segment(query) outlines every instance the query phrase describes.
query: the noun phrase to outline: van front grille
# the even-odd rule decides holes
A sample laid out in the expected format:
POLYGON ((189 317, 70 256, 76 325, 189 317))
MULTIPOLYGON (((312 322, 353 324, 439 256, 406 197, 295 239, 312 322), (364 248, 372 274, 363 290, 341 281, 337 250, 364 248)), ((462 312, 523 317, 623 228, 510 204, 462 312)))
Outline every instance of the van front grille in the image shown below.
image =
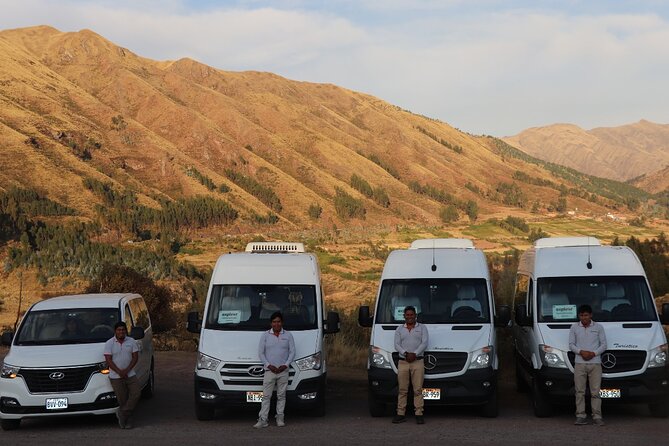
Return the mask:
POLYGON ((92 374, 100 372, 98 366, 93 365, 91 366, 64 368, 35 369, 21 368, 18 373, 25 381, 30 393, 51 393, 74 392, 80 392, 84 390, 92 374))
MULTIPOLYGON (((426 376, 457 372, 464 369, 469 354, 465 352, 432 352, 426 351, 423 356, 426 376)), ((396 367, 398 366, 399 360, 399 354, 395 351, 392 356, 396 367)))
MULTIPOLYGON (((229 386, 257 386, 262 387, 264 372, 262 364, 244 363, 224 363, 220 370, 220 374, 223 384, 229 386)), ((296 370, 291 367, 289 370, 289 377, 288 386, 292 383, 293 378, 296 370)))
MULTIPOLYGON (((647 352, 638 350, 607 350, 601 355, 602 363, 602 373, 618 373, 641 370, 645 364, 647 352)), ((573 367, 575 363, 575 356, 573 352, 568 352, 569 359, 573 367)))

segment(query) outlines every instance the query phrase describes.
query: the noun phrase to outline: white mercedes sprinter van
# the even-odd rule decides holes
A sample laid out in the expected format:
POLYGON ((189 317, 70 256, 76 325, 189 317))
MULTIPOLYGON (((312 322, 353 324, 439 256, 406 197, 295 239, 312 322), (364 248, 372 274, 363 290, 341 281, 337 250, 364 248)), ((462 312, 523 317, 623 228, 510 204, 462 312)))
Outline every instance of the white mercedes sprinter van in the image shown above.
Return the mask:
POLYGON ((515 320, 513 333, 518 390, 531 389, 534 413, 539 417, 550 416, 553 403, 574 404, 574 387, 573 382, 574 354, 568 350, 569 327, 578 320, 577 310, 580 305, 589 304, 593 309, 593 320, 604 325, 608 346, 602 357, 603 376, 600 394, 605 403, 614 402, 648 403, 653 416, 666 417, 669 413, 669 370, 667 366, 667 342, 662 324, 668 322, 669 304, 664 304, 661 319, 658 315, 653 297, 641 263, 633 251, 625 246, 602 246, 598 239, 590 237, 539 238, 520 258, 516 282, 514 301, 515 320))
POLYGON ((397 327, 404 322, 404 308, 410 305, 416 308, 418 321, 428 326, 429 338, 428 346, 424 354, 425 374, 423 391, 426 405, 481 405, 483 416, 494 417, 498 415, 497 389, 498 351, 497 353, 495 325, 507 326, 511 312, 508 306, 501 307, 496 317, 492 286, 485 256, 468 239, 425 239, 414 241, 409 249, 392 251, 384 265, 373 318, 367 306, 360 307, 359 325, 372 327, 368 360, 369 408, 371 416, 384 416, 387 404, 396 404, 398 391, 397 380, 398 355, 394 346, 394 334, 397 327))
POLYGON ((4 360, 0 374, 0 419, 3 430, 17 429, 22 419, 50 416, 93 415, 113 414, 118 405, 108 377, 108 370, 103 353, 104 343, 114 335, 113 325, 119 321, 125 321, 130 331, 129 335, 137 340, 140 351, 138 364, 135 369, 138 377, 143 386, 143 396, 151 397, 154 389, 154 367, 151 322, 146 304, 139 294, 90 294, 55 297, 35 303, 24 315, 16 333, 7 332, 2 335, 2 343, 11 347, 4 360))
POLYGON ((258 347, 261 334, 271 328, 270 315, 276 311, 282 311, 284 318, 284 328, 293 334, 296 347, 296 358, 290 366, 287 399, 287 406, 310 409, 313 414, 324 415, 327 368, 323 340, 323 334, 337 332, 339 328, 339 315, 331 311, 324 321, 324 307, 319 268, 315 255, 306 252, 302 243, 263 242, 247 244, 246 252, 221 255, 214 268, 205 305, 203 319, 199 320, 197 311, 188 314, 188 330, 200 334, 198 353, 194 379, 195 412, 198 420, 211 420, 217 408, 252 405, 260 408, 264 368, 258 356, 258 347))

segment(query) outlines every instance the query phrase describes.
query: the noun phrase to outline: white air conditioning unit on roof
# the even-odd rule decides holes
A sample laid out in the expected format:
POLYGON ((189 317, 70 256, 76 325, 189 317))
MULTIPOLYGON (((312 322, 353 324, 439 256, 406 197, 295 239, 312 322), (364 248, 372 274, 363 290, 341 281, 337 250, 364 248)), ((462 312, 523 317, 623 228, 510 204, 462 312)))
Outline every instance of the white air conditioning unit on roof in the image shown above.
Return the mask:
POLYGON ((252 242, 247 244, 245 251, 253 253, 305 253, 304 243, 288 242, 252 242))

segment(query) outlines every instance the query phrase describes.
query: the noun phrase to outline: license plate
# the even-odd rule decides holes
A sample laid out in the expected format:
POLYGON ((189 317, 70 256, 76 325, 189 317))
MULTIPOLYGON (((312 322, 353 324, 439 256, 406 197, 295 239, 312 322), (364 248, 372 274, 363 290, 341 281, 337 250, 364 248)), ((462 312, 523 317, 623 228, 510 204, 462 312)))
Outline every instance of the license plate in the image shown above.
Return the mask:
POLYGON ((68 399, 66 398, 48 398, 50 399, 46 399, 46 409, 48 410, 52 410, 67 409, 68 407, 68 399))
POLYGON ((250 403, 261 403, 262 401, 263 396, 263 392, 246 392, 246 401, 250 403))
POLYGON ((621 390, 619 389, 600 389, 600 398, 621 398, 621 390))
POLYGON ((441 393, 439 388, 423 388, 422 392, 423 394, 423 398, 427 400, 439 400, 440 398, 440 393, 441 393))

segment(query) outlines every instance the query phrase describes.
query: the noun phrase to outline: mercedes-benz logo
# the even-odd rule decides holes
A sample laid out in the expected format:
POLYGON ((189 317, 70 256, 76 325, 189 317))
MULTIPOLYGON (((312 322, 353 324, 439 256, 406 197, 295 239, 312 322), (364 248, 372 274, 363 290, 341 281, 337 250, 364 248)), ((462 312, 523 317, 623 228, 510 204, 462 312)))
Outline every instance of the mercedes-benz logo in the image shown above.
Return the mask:
POLYGON ((430 354, 429 354, 424 357, 424 366, 425 370, 431 370, 435 368, 437 364, 437 359, 434 355, 430 354))
POLYGON ((602 355, 601 361, 602 359, 602 367, 606 369, 612 369, 616 364, 616 358, 614 354, 609 352, 607 352, 602 355))
POLYGON ((260 377, 264 375, 264 367, 262 366, 252 366, 247 369, 248 374, 251 376, 256 377, 260 377))
POLYGON ((49 374, 49 378, 52 380, 56 381, 61 380, 65 377, 65 374, 63 372, 57 371, 49 374))

